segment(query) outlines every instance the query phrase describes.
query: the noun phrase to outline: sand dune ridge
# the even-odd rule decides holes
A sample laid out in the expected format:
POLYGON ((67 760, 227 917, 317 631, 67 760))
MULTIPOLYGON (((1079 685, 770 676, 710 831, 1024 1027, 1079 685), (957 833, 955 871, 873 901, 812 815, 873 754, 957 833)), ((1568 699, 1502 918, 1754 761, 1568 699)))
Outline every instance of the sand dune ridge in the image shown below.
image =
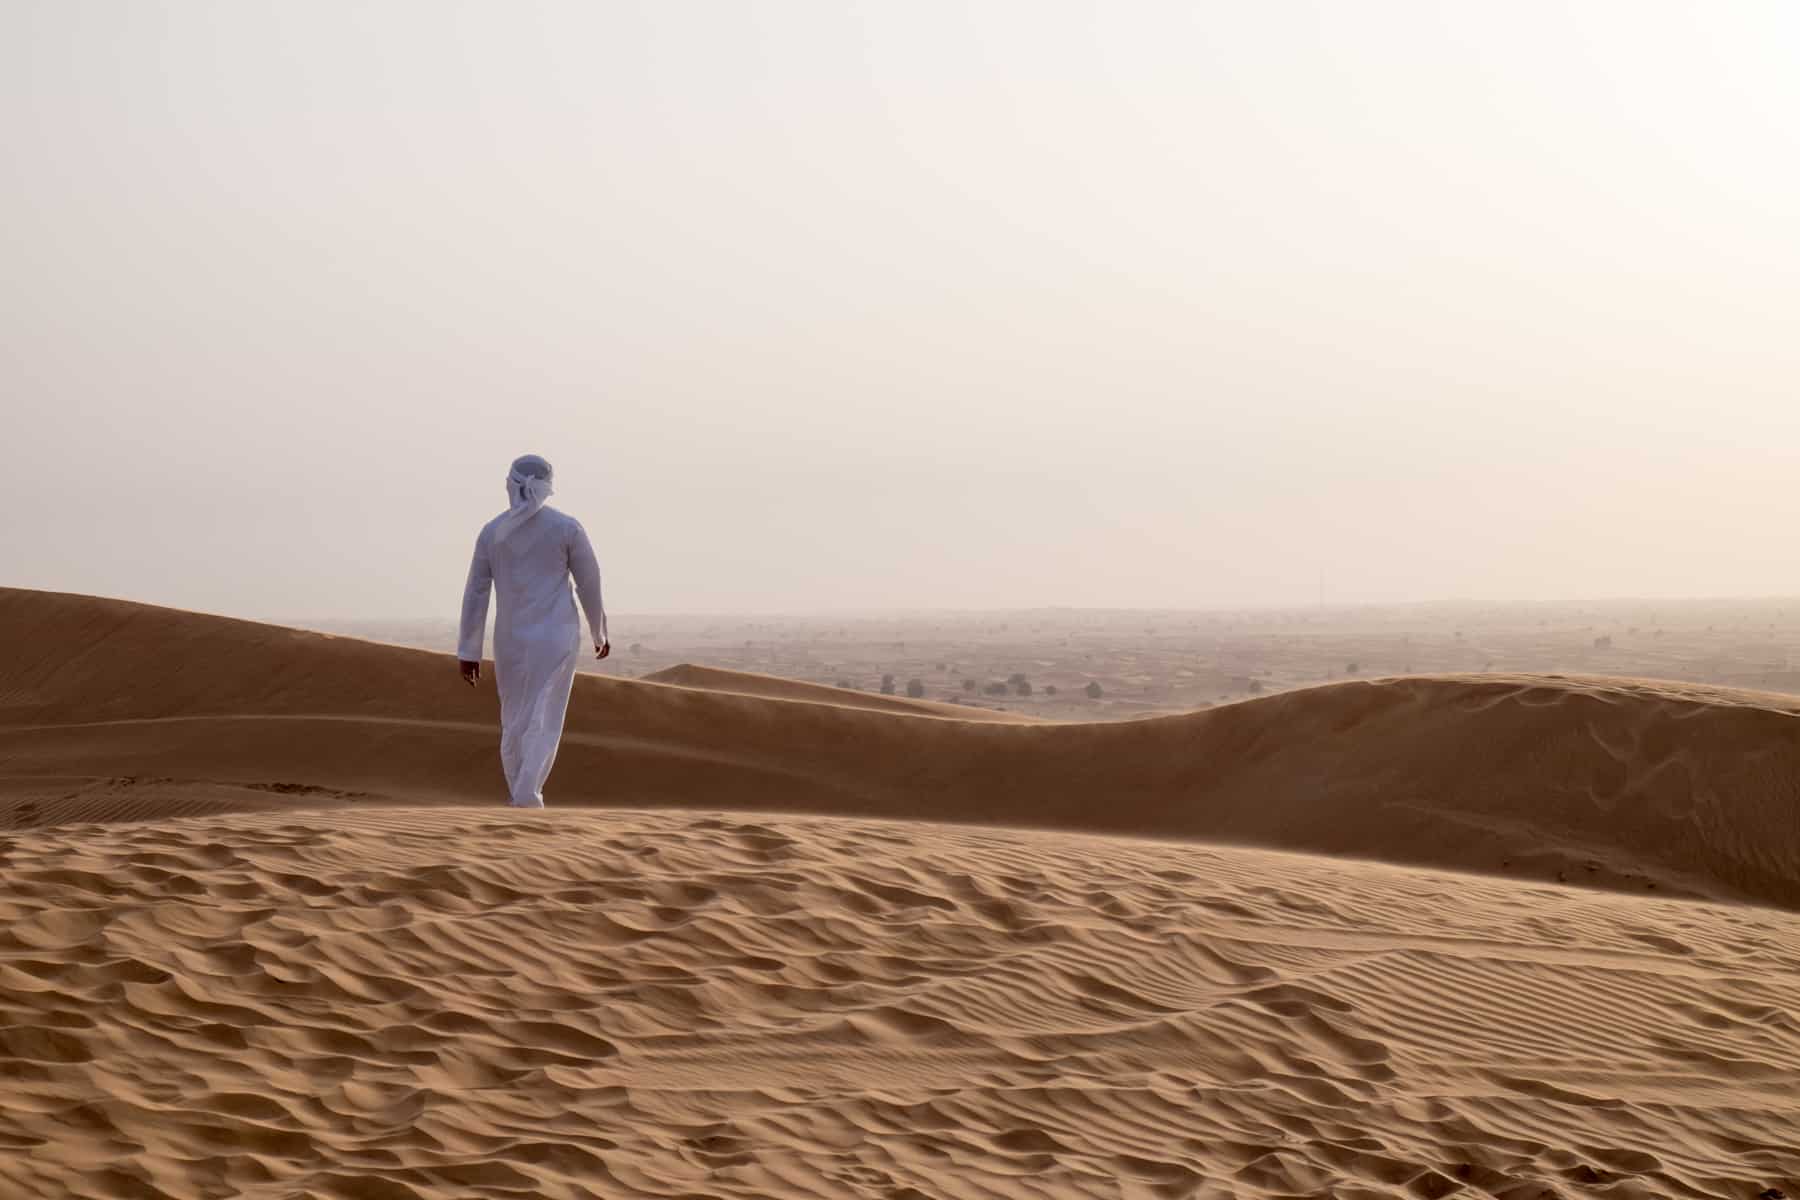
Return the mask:
MULTIPOLYGON (((551 792, 556 805, 716 806, 723 795, 744 809, 977 822, 1231 842, 1639 890, 1800 906, 1800 700, 1768 694, 1634 680, 1480 675, 1377 680, 1318 687, 1178 716, 1095 724, 981 722, 867 709, 868 698, 767 680, 782 698, 652 682, 581 676, 551 792)), ((495 696, 459 686, 444 655, 97 598, 0 589, 0 650, 9 662, 0 725, 0 780, 12 824, 162 813, 174 790, 191 813, 267 803, 494 802, 497 796, 495 696)))
POLYGON ((1800 941, 1795 906, 1794 707, 1782 697, 1627 680, 1476 676, 1378 680, 1295 692, 1191 714, 1106 725, 986 721, 697 668, 664 683, 581 678, 549 812, 500 809, 493 693, 462 688, 446 656, 120 602, 12 591, 0 599, 0 1196, 256 1197, 271 1200, 622 1200, 646 1196, 1202 1200, 1314 1197, 1735 1197, 1798 1189, 1800 941), (1319 850, 1423 868, 1282 852, 1319 850))

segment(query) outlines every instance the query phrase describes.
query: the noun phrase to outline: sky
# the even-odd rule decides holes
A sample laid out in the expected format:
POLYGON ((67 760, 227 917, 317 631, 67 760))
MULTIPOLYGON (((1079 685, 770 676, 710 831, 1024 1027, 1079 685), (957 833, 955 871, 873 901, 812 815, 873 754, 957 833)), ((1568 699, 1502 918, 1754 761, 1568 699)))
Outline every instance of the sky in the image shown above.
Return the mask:
POLYGON ((529 451, 556 465, 558 498, 591 532, 615 612, 758 612, 1050 606, 1237 607, 1329 602, 1800 594, 1796 531, 1800 278, 1800 8, 1787 3, 1035 0, 651 0, 645 3, 405 0, 0 0, 0 584, 86 592, 262 618, 454 615, 476 529, 503 506, 506 464, 529 451))

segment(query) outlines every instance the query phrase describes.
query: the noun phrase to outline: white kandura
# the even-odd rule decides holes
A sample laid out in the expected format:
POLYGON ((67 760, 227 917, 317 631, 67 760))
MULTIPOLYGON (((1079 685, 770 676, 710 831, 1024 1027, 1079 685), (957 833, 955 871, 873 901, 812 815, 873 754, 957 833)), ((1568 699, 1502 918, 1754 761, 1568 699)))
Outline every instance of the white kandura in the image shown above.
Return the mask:
POLYGON ((509 509, 486 524, 478 535, 463 597, 458 659, 473 662, 481 661, 490 594, 497 596, 493 659, 501 704, 501 759, 512 806, 543 807, 543 785, 550 773, 561 738, 573 678, 582 650, 582 628, 570 582, 579 594, 595 647, 608 641, 598 564, 585 530, 577 519, 544 504, 551 493, 552 468, 543 458, 527 454, 514 462, 507 481, 509 509))

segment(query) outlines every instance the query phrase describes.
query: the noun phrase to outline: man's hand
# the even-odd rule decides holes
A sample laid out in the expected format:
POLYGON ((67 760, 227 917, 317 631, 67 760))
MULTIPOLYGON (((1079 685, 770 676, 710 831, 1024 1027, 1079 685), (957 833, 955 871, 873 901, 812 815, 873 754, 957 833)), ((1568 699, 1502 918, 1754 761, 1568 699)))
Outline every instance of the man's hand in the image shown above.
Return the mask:
POLYGON ((479 661, 459 660, 459 666, 462 679, 472 687, 477 685, 481 674, 481 667, 479 661))
POLYGON ((610 653, 610 641, 606 640, 596 645, 596 659, 598 660, 607 658, 610 653))

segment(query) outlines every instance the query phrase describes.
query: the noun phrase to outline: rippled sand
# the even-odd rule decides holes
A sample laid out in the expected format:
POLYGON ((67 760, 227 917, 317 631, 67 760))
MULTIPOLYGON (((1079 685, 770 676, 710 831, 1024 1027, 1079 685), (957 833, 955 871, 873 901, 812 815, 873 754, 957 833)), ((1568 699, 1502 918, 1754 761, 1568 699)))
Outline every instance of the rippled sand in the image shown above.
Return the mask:
POLYGON ((964 720, 957 713, 704 669, 653 682, 580 679, 548 812, 501 809, 492 693, 459 687, 449 661, 429 653, 109 601, 0 589, 0 1196, 396 1200, 479 1197, 931 1197, 1748 1197, 1800 1190, 1800 747, 1793 699, 1637 680, 1490 677, 1405 678, 1319 688, 1172 718, 1099 725, 964 720))
POLYGON ((1625 897, 1279 854, 937 825, 697 814, 507 813, 399 808, 352 814, 259 814, 39 831, 5 837, 0 909, 0 1193, 19 1196, 493 1197, 1743 1196, 1800 1179, 1800 928, 1783 912, 1625 897))

